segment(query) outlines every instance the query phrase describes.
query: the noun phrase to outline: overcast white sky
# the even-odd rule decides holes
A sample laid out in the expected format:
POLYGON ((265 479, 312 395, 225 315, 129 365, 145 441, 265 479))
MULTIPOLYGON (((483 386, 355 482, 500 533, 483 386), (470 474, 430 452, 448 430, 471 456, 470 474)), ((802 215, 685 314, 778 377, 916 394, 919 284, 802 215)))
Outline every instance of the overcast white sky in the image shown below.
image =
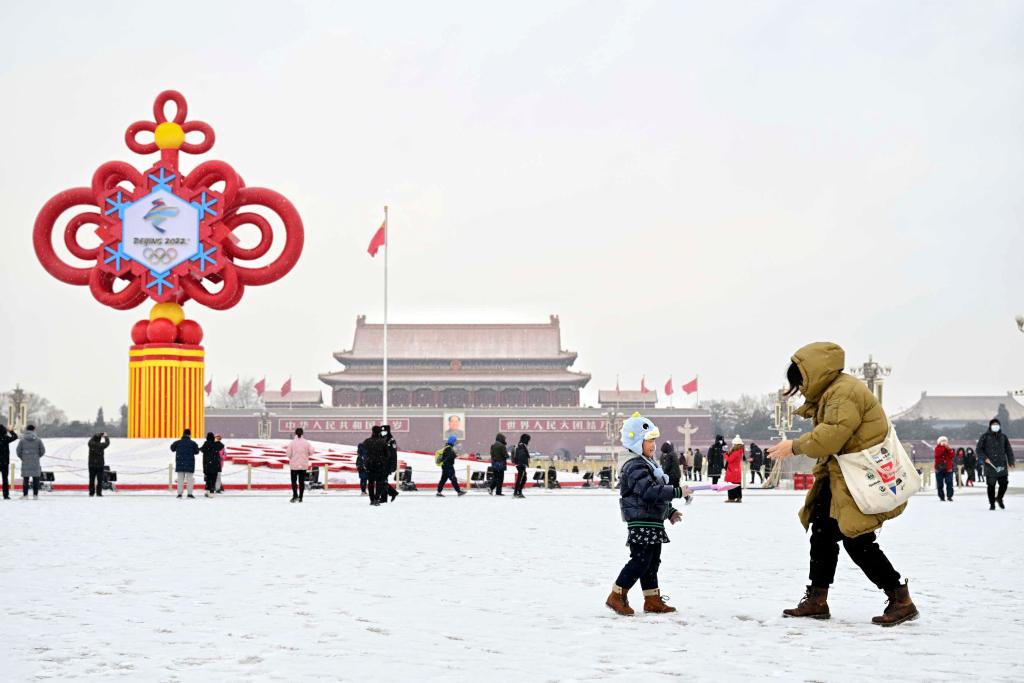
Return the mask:
POLYGON ((999 393, 1024 386, 1024 340, 1012 320, 1024 307, 1020 261, 1024 239, 1024 4, 1016 2, 605 2, 428 3, 10 2, 0 4, 0 227, 5 257, 0 272, 0 388, 20 384, 48 397, 74 417, 92 417, 100 404, 112 415, 126 398, 128 330, 151 306, 121 313, 97 304, 87 290, 55 281, 38 265, 30 242, 34 216, 51 194, 87 183, 100 162, 121 158, 143 169, 153 161, 128 152, 122 134, 131 121, 150 118, 153 97, 167 87, 184 92, 191 116, 214 126, 218 143, 206 157, 183 157, 186 171, 205 158, 227 159, 250 184, 276 188, 297 204, 306 226, 306 249, 295 271, 272 286, 248 288, 239 307, 219 313, 193 303, 185 308, 206 330, 208 369, 217 384, 264 373, 273 389, 291 374, 296 389, 319 388, 316 373, 337 368, 330 353, 350 345, 357 313, 381 320, 380 263, 364 252, 386 202, 392 206, 392 320, 410 322, 541 322, 559 313, 565 346, 580 353, 577 369, 593 373, 586 401, 621 375, 623 387, 701 376, 703 398, 767 392, 780 385, 789 354, 805 342, 830 338, 846 347, 850 364, 871 354, 893 367, 886 408, 909 406, 924 389, 932 393, 999 393))

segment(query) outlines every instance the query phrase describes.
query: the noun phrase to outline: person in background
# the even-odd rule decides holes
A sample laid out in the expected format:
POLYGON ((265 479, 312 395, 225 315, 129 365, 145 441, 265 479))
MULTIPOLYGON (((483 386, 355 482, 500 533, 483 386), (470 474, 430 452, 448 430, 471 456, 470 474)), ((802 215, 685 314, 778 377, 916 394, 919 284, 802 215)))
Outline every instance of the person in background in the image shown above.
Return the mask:
POLYGON ((363 443, 366 453, 366 475, 369 482, 367 486, 367 494, 370 498, 370 505, 379 506, 381 495, 387 496, 388 480, 388 443, 381 434, 380 425, 374 425, 369 438, 363 443))
POLYGON ((306 483, 307 474, 310 464, 309 460, 314 453, 313 447, 304 437, 304 430, 300 427, 295 430, 293 439, 288 444, 286 451, 289 461, 291 485, 293 495, 290 503, 303 502, 303 496, 306 483))
POLYGON ((385 441, 387 449, 387 465, 386 469, 387 473, 385 479, 379 502, 383 504, 389 502, 393 502, 399 493, 397 489, 390 482, 392 474, 397 471, 398 463, 397 450, 397 443, 393 436, 391 429, 389 425, 381 425, 381 436, 385 441))
POLYGON ((703 473, 705 465, 705 459, 699 448, 694 450, 693 463, 693 479, 696 481, 703 481, 703 473))
POLYGON ((953 481, 953 471, 955 467, 955 454, 948 444, 948 437, 940 436, 937 442, 934 455, 934 469, 936 476, 936 484, 939 500, 952 502, 954 490, 953 481))
POLYGON ((953 463, 954 467, 955 485, 958 488, 963 486, 961 472, 963 465, 963 458, 964 452, 963 448, 955 449, 953 463))
POLYGON ((989 430, 980 437, 976 450, 979 459, 985 467, 985 479, 987 483, 988 497, 991 511, 998 505, 1000 509, 1005 509, 1003 498, 1008 486, 1008 469, 1015 469, 1015 459, 1009 439, 1002 429, 1000 421, 996 419, 992 419, 989 424, 989 430))
POLYGON ((693 450, 692 448, 688 448, 685 455, 685 463, 684 472, 686 481, 690 481, 693 479, 694 459, 693 450))
POLYGON ((0 476, 2 476, 2 496, 5 501, 10 499, 9 491, 10 487, 9 477, 10 461, 10 444, 17 440, 18 436, 13 430, 7 429, 5 425, 0 424, 0 476))
POLYGON ((359 478, 361 495, 367 495, 367 491, 368 475, 366 465, 366 447, 364 442, 358 443, 357 448, 356 466, 359 478))
POLYGON ((974 455, 974 459, 976 463, 976 476, 978 481, 985 482, 985 470, 983 460, 979 454, 975 452, 973 448, 968 448, 968 452, 974 455))
POLYGON ((717 484, 722 472, 724 465, 725 439, 721 434, 717 435, 714 443, 709 450, 707 456, 707 474, 713 484, 717 484))
POLYGON ((226 456, 226 449, 223 444, 221 434, 216 434, 215 439, 216 443, 220 444, 219 455, 219 467, 216 482, 216 494, 223 494, 224 490, 222 478, 226 456))
POLYGON ((738 485, 736 487, 728 490, 727 495, 726 503, 742 503, 742 485, 743 481, 742 464, 744 456, 744 442, 740 436, 736 435, 732 441, 732 448, 725 457, 726 465, 725 482, 738 485))
POLYGON ((41 458, 46 454, 45 445, 36 433, 34 425, 28 425, 25 432, 19 441, 15 452, 21 461, 21 469, 23 481, 23 498, 27 498, 31 479, 33 498, 38 498, 41 473, 41 458))
POLYGON ((523 489, 527 480, 527 468, 530 461, 529 444, 532 437, 528 434, 522 434, 513 454, 513 462, 516 467, 516 475, 514 493, 514 498, 524 499, 523 489))
POLYGON ((750 448, 750 484, 753 485, 755 474, 758 478, 759 482, 763 484, 764 478, 762 471, 764 463, 763 451, 756 443, 752 442, 750 448))
POLYGON ((442 491, 445 484, 450 481, 458 496, 462 497, 466 493, 460 489, 457 479, 454 466, 456 458, 454 447, 457 440, 454 434, 448 437, 442 454, 440 463, 441 467, 441 478, 437 486, 436 497, 443 497, 442 491))
POLYGON ((967 448, 964 452, 964 456, 963 457, 966 475, 966 486, 973 487, 976 479, 977 459, 973 448, 967 448))
POLYGON ((185 428, 181 438, 171 444, 170 450, 175 453, 175 468, 177 479, 177 498, 182 499, 183 488, 187 483, 187 497, 193 500, 194 478, 196 456, 199 452, 199 445, 191 437, 191 429, 185 428))
POLYGON ((220 471, 220 457, 224 447, 222 443, 216 441, 215 436, 212 432, 208 432, 204 442, 200 448, 202 455, 202 464, 204 477, 205 497, 210 498, 214 497, 216 490, 217 479, 220 471))
POLYGON ((490 449, 492 476, 491 484, 489 488, 489 492, 495 495, 501 496, 503 488, 504 478, 509 454, 508 452, 506 436, 502 433, 498 433, 490 449))
POLYGON ((679 486, 681 479, 681 469, 678 455, 674 449, 674 445, 671 442, 667 441, 661 445, 661 454, 660 463, 665 475, 669 478, 669 484, 672 486, 679 486))
POLYGON ((110 444, 110 440, 106 433, 95 433, 88 442, 88 488, 90 497, 97 496, 102 497, 105 461, 105 450, 110 444))

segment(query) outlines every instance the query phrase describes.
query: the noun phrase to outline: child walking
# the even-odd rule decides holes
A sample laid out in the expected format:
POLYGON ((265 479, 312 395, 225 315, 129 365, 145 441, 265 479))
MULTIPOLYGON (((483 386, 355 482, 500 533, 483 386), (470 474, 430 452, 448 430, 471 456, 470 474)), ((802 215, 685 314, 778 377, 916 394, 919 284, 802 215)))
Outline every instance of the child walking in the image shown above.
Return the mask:
POLYGON ((631 616, 635 613, 628 603, 627 593, 639 579, 643 591, 645 612, 669 613, 677 610, 665 604, 658 585, 658 574, 662 544, 670 541, 663 526, 666 519, 675 524, 681 520, 681 513, 672 507, 671 501, 691 494, 689 487, 670 486, 668 477, 654 461, 656 440, 660 435, 658 428, 648 419, 636 413, 622 425, 621 443, 628 451, 620 471, 619 482, 621 515, 628 527, 627 544, 630 549, 630 559, 622 569, 605 604, 620 615, 631 616))

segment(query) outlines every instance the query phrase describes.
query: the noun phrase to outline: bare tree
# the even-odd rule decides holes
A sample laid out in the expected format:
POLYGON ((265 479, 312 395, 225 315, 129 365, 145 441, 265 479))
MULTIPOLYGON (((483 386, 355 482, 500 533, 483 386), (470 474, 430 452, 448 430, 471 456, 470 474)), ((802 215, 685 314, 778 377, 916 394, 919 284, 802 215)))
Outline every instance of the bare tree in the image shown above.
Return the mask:
MULTIPOLYGON (((43 397, 31 392, 26 392, 27 410, 29 423, 41 425, 55 425, 67 422, 66 414, 43 397)), ((0 398, 0 416, 6 423, 9 410, 10 398, 9 393, 1 393, 0 398)))
POLYGON ((258 408, 262 407, 262 400, 257 395, 254 385, 256 380, 250 376, 239 380, 239 389, 235 396, 229 396, 230 385, 215 389, 212 396, 212 406, 218 408, 239 409, 258 408))

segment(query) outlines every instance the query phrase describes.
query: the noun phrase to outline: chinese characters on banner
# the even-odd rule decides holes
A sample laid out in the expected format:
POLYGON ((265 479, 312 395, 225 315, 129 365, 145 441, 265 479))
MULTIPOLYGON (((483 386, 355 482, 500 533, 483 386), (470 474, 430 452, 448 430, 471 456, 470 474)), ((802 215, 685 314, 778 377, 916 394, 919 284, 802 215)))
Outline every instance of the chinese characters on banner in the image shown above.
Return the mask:
POLYGON ((603 419, 545 418, 501 418, 499 422, 499 430, 503 432, 513 432, 517 431, 528 432, 605 432, 607 421, 603 419))
MULTIPOLYGON (((288 432, 300 427, 306 432, 313 433, 345 433, 349 432, 362 433, 369 432, 373 426, 381 424, 381 420, 366 418, 280 418, 278 422, 278 432, 288 432)), ((393 433, 409 433, 410 423, 408 418, 395 418, 388 420, 393 433)))

